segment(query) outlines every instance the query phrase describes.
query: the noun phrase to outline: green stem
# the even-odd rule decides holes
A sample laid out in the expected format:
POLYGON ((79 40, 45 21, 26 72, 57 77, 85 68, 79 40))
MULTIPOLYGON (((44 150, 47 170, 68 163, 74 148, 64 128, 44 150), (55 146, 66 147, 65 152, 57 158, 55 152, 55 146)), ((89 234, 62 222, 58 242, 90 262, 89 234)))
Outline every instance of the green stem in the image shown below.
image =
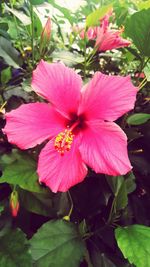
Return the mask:
POLYGON ((148 58, 145 62, 143 68, 144 68, 150 59, 150 57, 148 57, 148 58))
MULTIPOLYGON (((23 51, 23 46, 22 39, 20 33, 20 31, 18 29, 18 25, 17 20, 14 14, 13 13, 13 17, 16 29, 18 38, 19 38, 20 45, 20 49, 22 53, 23 51)), ((13 10, 14 8, 14 3, 10 0, 10 5, 13 10)))
POLYGON ((88 56, 87 61, 88 64, 90 64, 93 57, 96 53, 97 51, 97 49, 96 46, 88 56))
POLYGON ((83 76, 85 80, 86 76, 86 71, 87 63, 86 50, 86 31, 85 29, 84 43, 84 76, 83 76))
POLYGON ((30 9, 31 23, 31 40, 32 54, 32 65, 34 68, 34 17, 33 6, 34 5, 30 4, 30 9))
MULTIPOLYGON (((140 77, 140 76, 144 68, 147 64, 150 59, 150 57, 148 57, 146 61, 144 57, 141 61, 141 63, 139 72, 136 83, 138 85, 140 77)), ((145 82, 144 86, 146 84, 145 82)), ((142 85, 142 87, 143 87, 143 86, 142 85)))
POLYGON ((70 218, 71 215, 73 210, 73 202, 70 192, 68 190, 68 195, 70 200, 71 206, 68 216, 70 218))
POLYGON ((112 219, 112 217, 114 210, 116 199, 115 197, 114 197, 110 211, 109 216, 107 222, 107 224, 110 224, 112 219))
POLYGON ((146 61, 144 57, 141 61, 141 63, 138 75, 137 80, 137 84, 138 84, 140 77, 141 74, 144 68, 150 59, 150 56, 146 61))

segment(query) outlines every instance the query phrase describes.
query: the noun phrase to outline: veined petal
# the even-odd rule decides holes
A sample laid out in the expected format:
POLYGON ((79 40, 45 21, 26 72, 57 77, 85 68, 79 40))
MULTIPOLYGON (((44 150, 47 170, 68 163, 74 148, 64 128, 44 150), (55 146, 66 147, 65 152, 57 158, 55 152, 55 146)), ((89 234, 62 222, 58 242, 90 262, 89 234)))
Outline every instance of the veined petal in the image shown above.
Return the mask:
POLYGON ((33 73, 32 86, 35 92, 40 95, 42 96, 52 103, 57 109, 66 114, 73 113, 77 111, 78 106, 81 95, 80 90, 81 90, 82 82, 81 78, 76 72, 60 63, 54 63, 50 64, 41 60, 35 71, 33 73))
POLYGON ((61 156, 59 152, 55 150, 54 145, 54 140, 49 141, 45 147, 41 152, 39 158, 38 166, 38 170, 39 178, 40 182, 44 182, 53 192, 62 191, 60 192, 65 192, 71 187, 78 183, 82 182, 87 174, 87 170, 86 166, 83 162, 78 148, 80 139, 79 141, 76 137, 72 144, 71 150, 66 152, 65 152, 63 156, 61 156))
POLYGON ((83 137, 79 149, 81 153, 84 162, 98 173, 102 173, 110 175, 123 175, 130 171, 132 167, 129 160, 127 152, 127 138, 125 134, 118 125, 112 122, 89 121, 88 125, 89 127, 85 129, 83 133, 83 137))
POLYGON ((14 144, 23 149, 31 148, 38 144, 42 143, 45 140, 55 135, 63 129, 64 129, 66 119, 64 118, 48 104, 44 103, 32 103, 30 104, 23 104, 18 108, 6 114, 6 125, 3 131, 7 136, 9 142, 14 144))
POLYGON ((115 49, 128 46, 131 45, 131 42, 127 40, 122 38, 119 34, 120 34, 119 31, 115 31, 111 30, 111 31, 106 32, 103 37, 103 38, 100 39, 98 35, 95 46, 98 46, 98 50, 100 51, 103 51, 115 49))
POLYGON ((129 76, 123 77, 110 75, 112 76, 105 75, 97 71, 92 80, 86 85, 82 91, 82 98, 81 103, 79 109, 79 114, 85 113, 88 120, 102 119, 103 120, 113 121, 115 120, 130 110, 134 108, 135 101, 138 88, 132 84, 129 76))

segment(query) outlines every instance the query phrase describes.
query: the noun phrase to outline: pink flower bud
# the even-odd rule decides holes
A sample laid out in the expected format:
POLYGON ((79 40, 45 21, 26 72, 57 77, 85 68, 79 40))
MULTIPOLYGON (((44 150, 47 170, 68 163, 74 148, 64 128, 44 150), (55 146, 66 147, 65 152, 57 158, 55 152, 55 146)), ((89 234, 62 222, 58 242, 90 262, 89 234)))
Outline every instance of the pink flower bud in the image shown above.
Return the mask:
POLYGON ((10 199, 10 207, 12 216, 15 217, 18 215, 19 208, 20 206, 18 196, 18 192, 14 190, 11 194, 10 199))
POLYGON ((51 34, 51 21, 50 16, 47 20, 47 21, 43 29, 41 36, 41 40, 45 42, 45 41, 48 42, 49 42, 51 34))
POLYGON ((43 56, 45 54, 47 46, 50 40, 51 32, 51 21, 50 16, 47 20, 47 21, 45 25, 41 34, 40 45, 40 55, 43 56))

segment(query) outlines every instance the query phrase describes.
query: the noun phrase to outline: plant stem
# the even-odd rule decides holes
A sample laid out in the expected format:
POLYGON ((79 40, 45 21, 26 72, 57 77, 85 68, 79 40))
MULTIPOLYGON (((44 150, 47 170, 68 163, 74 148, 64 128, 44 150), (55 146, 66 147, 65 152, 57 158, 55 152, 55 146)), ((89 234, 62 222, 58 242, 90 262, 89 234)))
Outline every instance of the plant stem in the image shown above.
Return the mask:
POLYGON ((71 215, 73 210, 73 202, 70 192, 68 190, 68 195, 70 200, 71 206, 68 216, 70 218, 71 215))
MULTIPOLYGON (((23 51, 23 46, 22 39, 20 33, 20 31, 18 29, 18 25, 17 20, 14 14, 13 13, 13 17, 16 29, 17 33, 17 37, 19 38, 20 46, 21 54, 23 51)), ((10 0, 10 5, 13 10, 14 8, 14 3, 10 0)))
POLYGON ((144 68, 150 59, 150 58, 149 56, 147 60, 145 60, 144 56, 143 59, 142 58, 140 68, 137 79, 137 84, 138 84, 140 77, 141 74, 144 68))
POLYGON ((114 197, 111 207, 109 215, 107 222, 107 224, 110 224, 112 219, 112 216, 113 214, 116 201, 116 197, 114 197))
POLYGON ((97 48, 94 48, 90 54, 89 54, 87 59, 87 63, 90 64, 93 57, 96 53, 97 52, 97 48))
POLYGON ((34 68, 34 17, 33 6, 34 5, 30 4, 30 9, 31 23, 31 40, 32 54, 32 65, 34 68))
POLYGON ((84 43, 84 76, 83 76, 85 80, 86 76, 86 69, 87 63, 86 50, 86 31, 85 29, 84 43))

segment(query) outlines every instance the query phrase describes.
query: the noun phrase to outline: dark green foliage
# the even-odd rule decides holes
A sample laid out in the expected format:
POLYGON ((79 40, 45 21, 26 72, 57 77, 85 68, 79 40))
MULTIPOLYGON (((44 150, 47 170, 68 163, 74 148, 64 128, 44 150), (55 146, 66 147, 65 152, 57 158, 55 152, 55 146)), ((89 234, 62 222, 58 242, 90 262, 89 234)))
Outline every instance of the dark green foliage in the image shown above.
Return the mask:
POLYGON ((1 0, 0 5, 0 124, 0 243, 0 267, 150 267, 150 164, 150 44, 150 6, 149 1, 133 1, 129 0, 121 1, 109 1, 88 0, 76 10, 70 10, 54 0, 27 0, 12 1, 1 0), (125 175, 115 177, 96 173, 90 169, 86 178, 83 182, 73 187, 67 192, 54 194, 45 185, 38 182, 37 168, 38 156, 45 143, 34 148, 24 151, 9 143, 2 130, 5 125, 5 113, 17 108, 24 103, 45 101, 33 92, 31 86, 32 73, 41 58, 50 62, 60 61, 70 67, 74 68, 83 79, 86 84, 96 71, 100 71, 105 74, 114 75, 131 76, 133 84, 140 87, 137 96, 135 108, 120 118, 116 122, 126 134, 128 139, 128 154, 133 167, 132 171, 125 175), (81 39, 80 30, 100 24, 100 20, 112 6, 114 12, 110 19, 115 29, 125 26, 125 30, 122 37, 132 41, 131 46, 114 50, 97 52, 95 48, 95 40, 81 39), (41 53, 40 46, 42 39, 43 23, 38 13, 45 4, 46 20, 50 11, 52 24, 50 40, 41 53), (12 218, 10 206, 10 196, 13 191, 18 193, 19 208, 17 217, 12 218))

